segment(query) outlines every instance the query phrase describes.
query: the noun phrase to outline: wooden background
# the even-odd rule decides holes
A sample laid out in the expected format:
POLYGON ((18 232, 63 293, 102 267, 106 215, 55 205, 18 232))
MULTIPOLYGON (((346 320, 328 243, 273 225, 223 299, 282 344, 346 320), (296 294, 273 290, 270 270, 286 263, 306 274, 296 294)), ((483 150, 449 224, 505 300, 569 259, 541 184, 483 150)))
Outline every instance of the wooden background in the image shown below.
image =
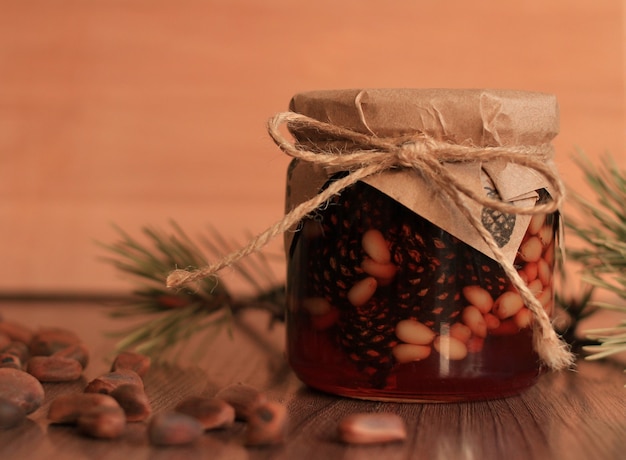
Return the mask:
POLYGON ((558 162, 565 182, 578 188, 581 180, 570 158, 578 147, 595 159, 609 151, 625 166, 626 143, 624 34, 625 8, 623 0, 529 0, 525 2, 428 0, 369 1, 361 0, 298 2, 283 0, 88 0, 0 0, 0 293, 116 293, 127 288, 125 280, 97 258, 105 254, 93 241, 111 242, 117 238, 111 225, 115 223, 135 235, 144 224, 165 228, 173 218, 192 236, 204 232, 208 224, 233 237, 243 237, 245 229, 257 233, 281 217, 285 171, 288 161, 269 140, 264 124, 272 114, 286 109, 291 95, 302 90, 359 87, 496 87, 556 93, 561 106, 561 133, 556 142, 558 162))

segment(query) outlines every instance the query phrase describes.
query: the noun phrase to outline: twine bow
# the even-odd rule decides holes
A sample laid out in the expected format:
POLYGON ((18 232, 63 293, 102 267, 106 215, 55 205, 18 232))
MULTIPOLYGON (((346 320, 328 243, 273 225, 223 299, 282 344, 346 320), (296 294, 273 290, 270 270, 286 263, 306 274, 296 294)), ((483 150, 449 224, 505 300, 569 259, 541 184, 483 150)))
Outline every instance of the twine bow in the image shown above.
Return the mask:
POLYGON ((367 177, 391 170, 404 168, 415 170, 438 191, 452 201, 484 240, 533 315, 533 346, 543 363, 551 369, 558 370, 571 366, 574 359, 566 344, 558 337, 543 306, 526 285, 511 262, 507 260, 493 237, 465 203, 467 199, 504 213, 533 215, 558 211, 564 198, 564 188, 559 178, 547 163, 554 155, 551 144, 531 146, 482 147, 454 144, 437 140, 423 134, 411 137, 393 138, 380 138, 322 122, 294 112, 283 112, 268 121, 268 132, 280 149, 289 156, 327 168, 349 172, 346 176, 335 181, 314 197, 296 206, 280 220, 254 238, 243 248, 226 256, 217 262, 193 271, 175 270, 167 277, 167 286, 173 288, 181 287, 210 276, 248 255, 261 249, 275 237, 286 232, 310 213, 349 186, 367 177), (485 162, 502 160, 530 168, 544 177, 553 190, 553 200, 547 203, 524 207, 518 206, 479 194, 461 184, 445 167, 445 163, 474 162, 485 162), (284 124, 298 139, 297 143, 287 139, 279 130, 284 124), (323 142, 307 142, 307 133, 323 139, 323 142))

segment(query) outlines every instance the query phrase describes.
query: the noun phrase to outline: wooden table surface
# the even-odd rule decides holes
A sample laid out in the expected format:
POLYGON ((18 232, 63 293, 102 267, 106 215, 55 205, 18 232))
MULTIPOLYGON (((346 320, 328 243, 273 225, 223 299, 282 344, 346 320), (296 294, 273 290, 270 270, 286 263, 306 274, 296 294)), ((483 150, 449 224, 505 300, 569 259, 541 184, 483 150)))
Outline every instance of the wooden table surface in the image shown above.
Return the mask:
POLYGON ((115 342, 107 333, 123 328, 124 323, 107 317, 107 307, 97 302, 18 302, 5 300, 0 306, 0 314, 7 320, 16 321, 33 328, 54 326, 75 330, 91 351, 91 359, 82 379, 72 383, 44 384, 46 395, 44 405, 30 416, 26 423, 17 428, 0 432, 0 459, 154 459, 356 459, 579 459, 610 460, 622 458, 626 449, 626 380, 623 363, 579 361, 575 371, 543 374, 536 385, 519 396, 482 402, 443 404, 383 403, 345 399, 310 390, 300 383, 284 361, 283 324, 268 328, 268 318, 262 312, 249 312, 233 321, 232 336, 225 329, 219 332, 197 360, 183 358, 178 365, 154 365, 145 378, 145 387, 155 413, 171 408, 185 396, 202 394, 211 395, 230 383, 245 382, 267 392, 270 399, 284 403, 288 407, 289 427, 286 443, 277 447, 249 448, 244 446, 245 425, 239 421, 232 429, 205 433, 198 443, 186 447, 158 448, 148 444, 145 422, 129 424, 124 436, 112 442, 81 437, 73 427, 49 425, 46 418, 48 404, 57 396, 81 391, 88 381, 107 371, 115 342), (393 411, 407 422, 409 437, 406 442, 371 446, 348 446, 337 441, 336 432, 338 420, 351 412, 393 411))

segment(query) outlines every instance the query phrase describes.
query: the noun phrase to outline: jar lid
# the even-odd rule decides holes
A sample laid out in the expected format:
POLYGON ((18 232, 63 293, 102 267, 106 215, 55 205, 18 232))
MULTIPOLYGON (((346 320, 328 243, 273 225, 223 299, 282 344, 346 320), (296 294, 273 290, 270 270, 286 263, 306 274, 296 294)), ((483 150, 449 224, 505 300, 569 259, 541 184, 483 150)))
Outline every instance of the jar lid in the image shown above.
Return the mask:
MULTIPOLYGON (((347 90, 314 91, 297 94, 291 99, 290 110, 316 120, 384 140, 392 145, 405 145, 406 141, 424 134, 449 144, 458 144, 473 148, 500 147, 529 152, 551 151, 548 144, 558 134, 558 106, 555 96, 549 94, 508 90, 464 89, 457 90, 435 89, 355 89, 347 90), (525 149, 532 145, 538 149, 525 149)), ((463 213, 458 200, 463 202, 462 209, 469 210, 476 216, 482 216, 483 204, 461 193, 454 197, 443 195, 422 173, 411 168, 393 168, 360 179, 454 236, 490 257, 496 257, 480 231, 471 224, 463 213)), ((443 162, 442 166, 458 186, 471 191, 477 196, 495 192, 500 200, 522 209, 533 207, 539 198, 538 190, 545 189, 552 195, 552 182, 528 165, 507 161, 504 154, 498 159, 471 161, 471 155, 464 161, 443 162)), ((333 174, 342 170, 306 161, 297 161, 290 168, 290 195, 286 203, 289 210, 318 193, 333 174)), ((351 152, 352 145, 330 130, 294 125, 289 129, 298 143, 314 151, 317 144, 323 146, 322 151, 351 152)), ((516 214, 514 227, 507 240, 500 243, 500 251, 505 259, 513 261, 530 220, 529 213, 516 214)), ((552 158, 541 160, 543 166, 557 175, 552 158)))
POLYGON ((290 110, 324 122, 379 137, 397 137, 422 133, 436 139, 458 144, 468 144, 487 147, 519 145, 538 145, 548 143, 559 133, 559 112, 555 95, 544 93, 510 90, 488 89, 347 89, 313 91, 296 94, 291 100, 290 110))

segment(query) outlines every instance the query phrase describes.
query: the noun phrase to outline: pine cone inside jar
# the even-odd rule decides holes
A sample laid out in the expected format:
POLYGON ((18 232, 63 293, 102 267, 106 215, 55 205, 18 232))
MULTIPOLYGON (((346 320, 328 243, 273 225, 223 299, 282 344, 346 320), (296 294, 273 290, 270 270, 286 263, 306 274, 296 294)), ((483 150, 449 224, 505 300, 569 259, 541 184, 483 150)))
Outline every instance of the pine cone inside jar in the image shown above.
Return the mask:
POLYGON ((389 371, 397 363, 392 352, 399 343, 395 330, 400 321, 410 319, 418 321, 438 334, 442 323, 451 325, 460 320, 459 316, 466 303, 461 294, 463 286, 480 284, 495 298, 504 291, 506 284, 505 276, 499 264, 470 247, 378 190, 360 181, 332 199, 305 223, 305 227, 316 229, 314 238, 302 237, 301 231, 294 239, 294 244, 304 245, 301 276, 305 276, 304 292, 297 294, 305 298, 322 298, 337 311, 336 320, 329 332, 335 334, 334 340, 361 372, 371 375, 372 386, 382 386, 389 371), (388 262, 381 256, 372 255, 364 236, 375 232, 385 243, 388 251, 388 262), (389 277, 389 266, 393 269, 389 277))

